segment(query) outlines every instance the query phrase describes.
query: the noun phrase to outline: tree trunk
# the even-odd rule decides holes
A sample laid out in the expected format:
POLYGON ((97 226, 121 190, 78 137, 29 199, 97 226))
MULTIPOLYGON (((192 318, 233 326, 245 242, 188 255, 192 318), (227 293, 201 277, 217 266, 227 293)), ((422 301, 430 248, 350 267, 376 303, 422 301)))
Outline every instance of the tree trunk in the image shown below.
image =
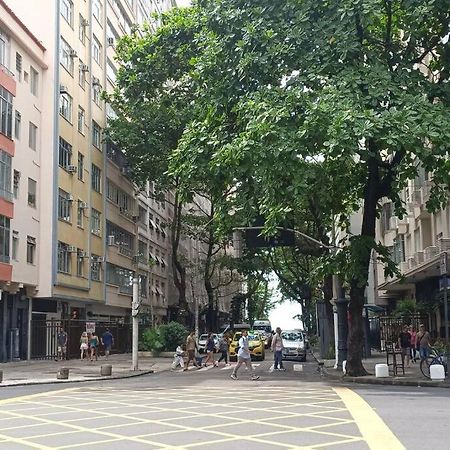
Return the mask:
MULTIPOLYGON (((353 262, 354 266, 354 275, 350 282, 350 296, 349 311, 350 317, 349 324, 348 347, 346 371, 349 376, 363 376, 368 374, 362 363, 364 331, 364 326, 362 314, 364 302, 364 294, 368 279, 371 252, 375 237, 376 216, 376 212, 379 195, 380 180, 378 163, 374 158, 368 159, 368 177, 364 194, 363 213, 363 217, 360 236, 354 238, 350 245, 354 248, 353 254, 355 259, 353 262)), ((370 150, 376 151, 376 146, 374 142, 369 140, 368 144, 370 150)))

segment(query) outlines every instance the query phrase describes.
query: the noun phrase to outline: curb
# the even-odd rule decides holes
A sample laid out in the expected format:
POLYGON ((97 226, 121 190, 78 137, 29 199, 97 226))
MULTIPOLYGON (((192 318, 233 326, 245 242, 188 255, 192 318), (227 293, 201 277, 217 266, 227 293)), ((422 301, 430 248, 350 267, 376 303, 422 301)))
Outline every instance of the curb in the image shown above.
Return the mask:
POLYGON ((37 381, 29 382, 25 382, 14 384, 6 384, 0 383, 0 388, 8 388, 28 386, 35 385, 46 385, 65 384, 103 381, 124 379, 138 377, 146 375, 153 374, 155 370, 149 370, 138 373, 133 373, 125 375, 119 375, 108 377, 99 377, 90 379, 66 380, 43 381, 41 382, 37 381))
POLYGON ((345 383, 363 384, 366 385, 371 384, 375 385, 396 386, 419 387, 429 387, 450 388, 450 383, 446 382, 423 380, 412 380, 396 378, 385 378, 363 377, 352 377, 344 375, 341 376, 332 374, 325 370, 326 378, 345 383))

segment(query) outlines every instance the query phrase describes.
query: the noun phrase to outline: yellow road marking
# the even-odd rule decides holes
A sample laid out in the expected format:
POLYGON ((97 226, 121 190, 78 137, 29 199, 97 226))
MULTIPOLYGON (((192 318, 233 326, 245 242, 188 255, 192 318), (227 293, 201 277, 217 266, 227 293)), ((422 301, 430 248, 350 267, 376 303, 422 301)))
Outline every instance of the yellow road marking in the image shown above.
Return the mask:
POLYGON ((57 391, 49 392, 45 392, 27 395, 9 398, 0 400, 0 405, 20 402, 23 401, 33 399, 51 394, 65 393, 79 389, 80 388, 66 388, 68 389, 55 390, 57 391))
POLYGON ((365 400, 355 392, 345 387, 332 388, 338 394, 353 417, 361 433, 371 450, 403 450, 406 448, 403 445, 385 423, 365 400))

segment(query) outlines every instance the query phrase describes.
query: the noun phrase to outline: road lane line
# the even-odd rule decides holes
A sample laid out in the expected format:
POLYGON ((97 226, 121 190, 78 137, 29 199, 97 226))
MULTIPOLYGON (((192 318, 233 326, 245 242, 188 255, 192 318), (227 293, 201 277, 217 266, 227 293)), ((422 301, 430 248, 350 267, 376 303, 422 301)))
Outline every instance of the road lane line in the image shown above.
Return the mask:
POLYGON ((361 433, 371 450, 406 450, 405 446, 399 440, 381 418, 365 400, 355 392, 345 387, 332 388, 340 397, 355 421, 361 433))
POLYGON ((26 400, 33 399, 44 396, 46 396, 50 393, 52 394, 50 395, 61 393, 65 393, 79 389, 74 387, 75 388, 69 388, 58 390, 52 391, 48 391, 40 393, 33 394, 14 397, 9 398, 0 400, 0 405, 19 402, 26 400))

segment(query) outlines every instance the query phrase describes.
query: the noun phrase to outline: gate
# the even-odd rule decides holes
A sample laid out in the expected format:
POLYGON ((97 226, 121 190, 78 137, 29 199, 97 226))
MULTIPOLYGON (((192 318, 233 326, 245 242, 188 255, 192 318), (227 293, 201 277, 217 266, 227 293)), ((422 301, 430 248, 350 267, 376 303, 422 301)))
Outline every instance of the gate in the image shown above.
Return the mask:
POLYGON ((129 323, 122 324, 115 322, 98 322, 90 320, 64 320, 52 319, 48 320, 32 320, 31 325, 31 359, 53 359, 57 358, 57 336, 61 325, 68 334, 67 358, 76 358, 80 356, 80 339, 82 332, 86 330, 86 322, 95 322, 95 331, 99 339, 108 327, 114 338, 114 344, 111 353, 126 353, 131 351, 132 328, 129 323))

